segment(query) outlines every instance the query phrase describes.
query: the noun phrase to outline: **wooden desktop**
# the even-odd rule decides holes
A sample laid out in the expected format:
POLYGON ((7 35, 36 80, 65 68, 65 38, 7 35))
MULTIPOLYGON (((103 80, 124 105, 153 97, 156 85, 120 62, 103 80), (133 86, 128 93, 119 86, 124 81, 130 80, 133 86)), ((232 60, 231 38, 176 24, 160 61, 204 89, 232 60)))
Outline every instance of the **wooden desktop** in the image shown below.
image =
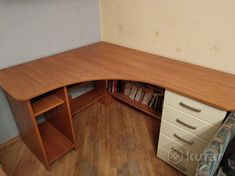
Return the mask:
MULTIPOLYGON (((193 99, 213 107, 226 111, 235 111, 235 75, 230 74, 186 63, 127 48, 104 42, 100 42, 91 45, 69 51, 44 58, 0 70, 0 85, 6 93, 10 105, 23 140, 30 149, 49 170, 51 163, 70 150, 76 148, 72 120, 72 115, 80 111, 95 101, 99 101, 107 106, 112 101, 110 95, 105 86, 105 80, 132 80, 147 83, 165 88, 167 90, 193 99), (90 92, 88 97, 81 97, 75 100, 71 100, 68 95, 68 90, 70 86, 81 84, 85 82, 96 80, 96 89, 90 92), (36 120, 41 114, 45 115, 47 120, 38 125, 36 120)), ((150 115, 157 117, 159 116, 143 108, 142 111, 146 111, 150 115)), ((116 94, 116 98, 129 102, 116 94)), ((138 106, 132 103, 133 106, 138 106)))

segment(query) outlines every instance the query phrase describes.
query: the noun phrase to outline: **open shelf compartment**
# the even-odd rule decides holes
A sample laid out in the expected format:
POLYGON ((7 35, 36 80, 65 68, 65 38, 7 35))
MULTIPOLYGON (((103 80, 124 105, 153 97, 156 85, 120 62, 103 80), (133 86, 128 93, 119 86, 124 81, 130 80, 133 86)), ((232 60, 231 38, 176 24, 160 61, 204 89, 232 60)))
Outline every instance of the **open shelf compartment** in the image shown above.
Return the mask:
POLYGON ((74 147, 73 143, 67 138, 59 131, 52 125, 48 122, 46 121, 42 123, 41 123, 38 125, 41 136, 44 146, 46 154, 47 154, 48 162, 51 163, 66 153, 74 147))
POLYGON ((45 95, 43 95, 35 99, 33 99, 32 103, 32 107, 34 115, 34 116, 38 116, 58 106, 64 103, 64 101, 60 98, 55 95, 51 94, 45 95))
MULTIPOLYGON (((72 98, 70 95, 69 98, 71 109, 71 111, 72 115, 73 115, 81 111, 89 106, 99 100, 105 96, 105 81, 92 81, 94 85, 94 88, 91 90, 77 97, 72 99, 72 98)), ((70 86, 67 88, 69 92, 70 87, 79 89, 80 86, 82 86, 90 84, 92 82, 85 82, 83 83, 79 83, 75 85, 71 86, 70 86)))
POLYGON ((100 99, 105 96, 105 91, 102 89, 95 89, 93 90, 88 92, 82 95, 81 96, 74 99, 71 99, 71 111, 72 115, 76 114, 77 113, 94 103, 100 99))
POLYGON ((143 112, 157 119, 161 119, 162 109, 164 97, 164 93, 165 91, 163 88, 149 84, 140 82, 124 80, 108 80, 106 83, 106 88, 110 95, 119 100, 143 112))
POLYGON ((42 95, 31 100, 30 100, 34 115, 32 116, 36 117, 37 127, 39 131, 40 135, 38 136, 41 141, 43 145, 40 151, 45 152, 44 162, 47 168, 50 168, 50 164, 63 155, 75 147, 75 141, 73 129, 71 116, 69 108, 69 105, 67 97, 67 91, 65 87, 58 89, 42 95))

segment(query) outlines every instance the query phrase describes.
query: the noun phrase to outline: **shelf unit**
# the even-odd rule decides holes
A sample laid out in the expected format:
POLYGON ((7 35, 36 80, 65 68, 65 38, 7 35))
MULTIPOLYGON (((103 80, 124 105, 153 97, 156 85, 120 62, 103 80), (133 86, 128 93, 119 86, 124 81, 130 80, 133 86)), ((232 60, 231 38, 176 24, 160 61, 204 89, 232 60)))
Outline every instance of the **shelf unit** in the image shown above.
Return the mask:
POLYGON ((37 157, 45 166, 48 169, 50 169, 50 165, 56 160, 63 155, 75 147, 75 140, 74 131, 72 123, 72 119, 70 109, 67 92, 67 89, 64 87, 39 96, 30 100, 26 101, 18 101, 8 95, 7 97, 10 105, 15 117, 23 141, 28 147, 37 157), (43 122, 37 122, 39 116, 43 116, 44 118, 43 122))
MULTIPOLYGON (((161 114, 160 110, 163 103, 162 101, 164 97, 164 92, 165 90, 159 87, 156 87, 151 85, 138 82, 130 81, 115 80, 111 80, 107 82, 107 89, 110 95, 124 103, 125 103, 145 113, 150 116, 160 120, 161 118, 161 114), (128 92, 127 90, 129 90, 129 92, 130 96, 134 96, 135 97, 137 93, 137 89, 141 89, 141 93, 146 92, 143 96, 144 97, 147 91, 148 95, 150 93, 150 99, 152 102, 153 94, 157 94, 154 96, 160 96, 158 99, 157 106, 155 107, 156 109, 151 108, 148 104, 144 104, 140 102, 144 99, 142 98, 138 101, 129 97, 129 96, 124 94, 128 92), (129 84, 128 88, 125 93, 125 87, 127 83, 129 84), (133 87, 137 88, 134 92, 133 87)), ((157 100, 153 99, 154 103, 157 100)))
MULTIPOLYGON (((74 115, 79 112, 91 105, 97 101, 101 99, 105 96, 106 91, 105 90, 105 81, 94 81, 94 89, 76 98, 72 99, 70 95, 69 97, 69 101, 71 106, 71 111, 72 115, 74 115)), ((89 82, 83 82, 85 83, 80 83, 76 85, 73 85, 73 87, 76 86, 79 90, 79 86, 82 85, 89 84, 89 82)), ((69 88, 72 86, 68 87, 68 92, 69 90, 69 88)))
POLYGON ((154 110, 150 108, 146 105, 142 104, 142 103, 131 99, 127 96, 121 93, 111 93, 109 94, 121 101, 141 111, 155 118, 160 119, 161 119, 161 113, 154 110))
MULTIPOLYGON (((94 81, 95 87, 94 89, 78 97, 73 99, 69 95, 69 100, 71 108, 71 112, 73 116, 74 115, 79 112, 86 108, 97 101, 102 100, 100 102, 106 105, 110 104, 112 101, 109 96, 113 97, 147 114, 152 117, 156 118, 157 119, 161 119, 161 112, 158 112, 151 108, 149 106, 135 100, 130 99, 130 98, 122 93, 113 93, 106 90, 107 86, 107 82, 102 80, 103 81, 94 81), (106 99, 106 102, 102 102, 105 101, 106 99)), ((82 82, 84 83, 80 83, 73 85, 67 87, 68 91, 71 88, 77 87, 79 90, 79 86, 89 84, 89 82, 82 82)), ((160 90, 155 87, 150 85, 146 85, 147 87, 151 89, 155 89, 158 91, 160 90)))
POLYGON ((73 148, 75 148, 75 141, 74 132, 72 124, 71 114, 68 100, 67 89, 64 87, 54 91, 44 94, 35 98, 31 100, 31 104, 35 120, 39 115, 43 115, 45 117, 45 121, 37 125, 38 130, 40 139, 43 145, 43 150, 45 154, 45 163, 48 169, 50 166, 50 164, 63 155, 73 148))

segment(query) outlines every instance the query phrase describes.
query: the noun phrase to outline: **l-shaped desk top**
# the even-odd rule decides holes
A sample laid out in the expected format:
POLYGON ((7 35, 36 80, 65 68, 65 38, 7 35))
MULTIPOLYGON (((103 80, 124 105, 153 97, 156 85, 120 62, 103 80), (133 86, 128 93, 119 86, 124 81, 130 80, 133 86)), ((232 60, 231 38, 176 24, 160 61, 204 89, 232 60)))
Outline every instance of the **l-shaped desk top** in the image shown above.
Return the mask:
POLYGON ((15 99, 21 101, 28 100, 51 90, 76 83, 93 80, 106 80, 110 79, 133 80, 157 85, 172 91, 189 97, 212 106, 228 111, 235 111, 235 75, 230 74, 190 64, 139 51, 104 42, 98 43, 40 59, 0 70, 0 86, 15 99))

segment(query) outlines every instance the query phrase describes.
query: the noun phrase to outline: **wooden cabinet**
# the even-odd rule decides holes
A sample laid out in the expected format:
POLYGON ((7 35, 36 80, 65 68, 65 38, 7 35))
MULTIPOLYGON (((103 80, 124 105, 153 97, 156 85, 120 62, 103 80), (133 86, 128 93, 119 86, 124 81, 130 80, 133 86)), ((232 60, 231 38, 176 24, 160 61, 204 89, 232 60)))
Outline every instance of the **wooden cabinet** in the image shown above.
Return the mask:
POLYGON ((88 92, 83 95, 73 99, 68 94, 68 90, 73 86, 77 86, 87 84, 88 82, 81 83, 74 85, 57 89, 36 97, 26 101, 19 101, 15 99, 6 93, 12 111, 23 141, 28 147, 45 166, 49 169, 51 164, 60 157, 65 154, 72 149, 75 149, 75 138, 73 126, 72 121, 72 115, 80 111, 95 102, 102 99, 106 95, 105 86, 105 81, 94 81, 95 88, 88 92))
POLYGON ((50 168, 50 164, 64 154, 75 147, 75 139, 69 102, 66 88, 64 87, 59 89, 58 89, 42 95, 27 101, 18 101, 13 98, 9 95, 7 95, 8 99, 18 127, 21 134, 22 139, 29 148, 48 169, 50 168), (42 114, 44 118, 43 122, 38 123, 37 118, 42 114))

